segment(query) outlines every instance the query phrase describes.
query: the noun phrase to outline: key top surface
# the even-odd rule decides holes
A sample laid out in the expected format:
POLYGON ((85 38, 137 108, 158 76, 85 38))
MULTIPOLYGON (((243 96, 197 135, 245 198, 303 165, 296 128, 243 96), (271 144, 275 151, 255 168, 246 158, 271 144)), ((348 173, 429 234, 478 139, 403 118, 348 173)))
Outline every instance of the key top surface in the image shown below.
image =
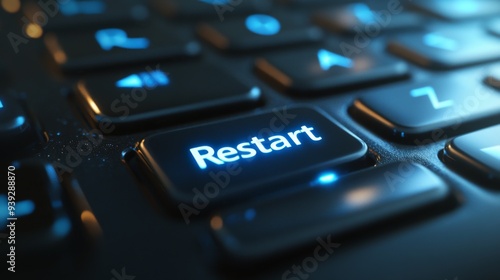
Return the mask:
POLYGON ((191 57, 198 55, 200 51, 200 46, 189 34, 159 21, 154 21, 148 26, 133 26, 129 27, 111 26, 79 32, 61 32, 48 34, 45 38, 45 44, 54 61, 65 71, 69 72, 124 65, 144 62, 191 57), (82 41, 87 43, 82 47, 82 41))
POLYGON ((500 59, 500 40, 490 35, 484 30, 480 28, 457 28, 453 29, 447 28, 445 29, 426 32, 417 32, 402 34, 398 35, 389 41, 388 48, 389 51, 410 61, 424 67, 438 69, 447 69, 465 66, 500 59))
POLYGON ((473 18, 490 17, 488 16, 500 15, 500 2, 493 0, 457 0, 452 2, 445 0, 425 0, 421 1, 412 1, 413 8, 447 20, 465 20, 473 18))
POLYGON ((363 142, 339 126, 326 116, 311 108, 289 108, 283 107, 266 113, 219 122, 151 136, 138 143, 137 152, 142 164, 149 168, 160 183, 160 188, 175 202, 199 207, 201 196, 207 196, 210 204, 221 202, 226 203, 234 202, 232 198, 269 192, 290 186, 285 183, 315 177, 317 173, 327 170, 339 171, 349 169, 364 163, 367 147, 363 142))
POLYGON ((411 29, 419 28, 423 21, 419 15, 411 13, 402 13, 403 7, 395 1, 393 4, 389 4, 384 10, 374 10, 368 5, 364 3, 355 3, 335 8, 331 8, 324 10, 320 10, 313 15, 314 22, 323 27, 333 32, 348 33, 357 33, 378 34, 382 31, 389 31, 411 29))
POLYGON ((25 6, 23 10, 27 18, 40 21, 41 14, 45 13, 49 18, 43 26, 44 30, 79 30, 91 28, 101 25, 137 23, 146 20, 150 14, 150 12, 146 5, 140 1, 134 0, 108 1, 110 0, 66 0, 64 1, 32 1, 25 6))
POLYGON ((428 83, 398 86, 391 89, 375 90, 369 94, 362 96, 356 100, 351 108, 351 112, 355 118, 371 127, 375 131, 382 134, 391 140, 410 143, 418 145, 425 144, 445 139, 449 135, 455 135, 482 126, 495 123, 500 114, 500 95, 494 90, 477 83, 473 83, 458 76, 453 78, 436 79, 428 83))
POLYGON ((355 173, 321 185, 308 185, 305 191, 286 196, 250 203, 225 210, 211 219, 212 234, 230 261, 237 262, 254 261, 312 243, 319 237, 328 236, 327 239, 382 220, 400 215, 433 204, 444 201, 450 194, 449 188, 442 180, 429 170, 421 165, 409 163, 394 163, 387 165, 355 173), (391 181, 388 177, 395 179, 391 181))
POLYGON ((68 245, 65 240, 70 234, 73 227, 68 213, 65 209, 63 203, 62 187, 59 181, 55 169, 50 165, 37 160, 25 160, 27 161, 15 162, 8 168, 9 173, 7 175, 14 178, 14 188, 10 190, 6 187, 0 190, 0 230, 4 230, 8 224, 15 223, 16 235, 19 239, 16 245, 22 258, 43 252, 46 256, 51 249, 57 251, 63 244, 68 245), (8 209, 7 204, 9 201, 15 204, 8 204, 14 208, 8 209), (16 198, 13 200, 9 199, 8 196, 16 198), (7 220, 7 218, 13 218, 16 220, 7 220))
POLYGON ((326 48, 306 48, 297 50, 280 52, 257 59, 255 64, 256 70, 264 79, 279 88, 291 94, 306 97, 327 91, 331 94, 335 90, 342 90, 373 85, 381 82, 405 78, 409 76, 407 64, 403 62, 382 54, 373 55, 369 50, 365 50, 358 55, 354 54, 350 57, 344 56, 340 49, 326 48))
POLYGON ((491 127, 468 134, 454 138, 447 143, 445 149, 445 163, 448 163, 456 168, 458 173, 470 176, 476 180, 489 182, 491 185, 494 181, 497 187, 500 180, 500 125, 491 127))
POLYGON ((253 14, 245 17, 221 22, 214 22, 201 24, 197 30, 198 34, 207 41, 219 49, 229 51, 246 51, 272 47, 288 46, 301 43, 316 42, 322 38, 323 34, 319 28, 312 26, 306 22, 301 22, 289 15, 275 16, 264 14, 253 14))
POLYGON ((22 149, 39 142, 42 140, 35 122, 31 118, 19 100, 8 95, 4 94, 0 94, 0 150, 3 153, 7 153, 18 152, 22 149))
POLYGON ((271 2, 269 1, 248 0, 242 1, 218 0, 154 0, 151 5, 166 17, 183 19, 187 20, 195 18, 210 18, 217 19, 222 22, 227 19, 247 14, 267 11, 271 6, 271 2))
POLYGON ((106 133, 112 133, 126 130, 131 131, 160 125, 177 123, 198 118, 205 118, 210 115, 214 116, 258 106, 262 103, 262 94, 259 88, 254 86, 247 86, 221 69, 206 63, 180 63, 162 67, 150 66, 133 70, 99 75, 85 78, 77 84, 76 91, 78 99, 83 105, 93 121, 106 133))

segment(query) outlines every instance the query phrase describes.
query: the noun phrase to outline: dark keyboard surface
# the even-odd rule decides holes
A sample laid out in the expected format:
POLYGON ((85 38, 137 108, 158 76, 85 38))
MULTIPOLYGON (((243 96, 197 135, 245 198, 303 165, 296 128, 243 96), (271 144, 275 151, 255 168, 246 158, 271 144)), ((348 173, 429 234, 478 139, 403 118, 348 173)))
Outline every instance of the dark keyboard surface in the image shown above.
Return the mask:
POLYGON ((0 241, 1 279, 345 279, 482 279, 500 279, 499 257, 500 211, 500 2, 492 0, 351 1, 255 0, 77 0, 55 1, 0 0, 0 90, 0 241))

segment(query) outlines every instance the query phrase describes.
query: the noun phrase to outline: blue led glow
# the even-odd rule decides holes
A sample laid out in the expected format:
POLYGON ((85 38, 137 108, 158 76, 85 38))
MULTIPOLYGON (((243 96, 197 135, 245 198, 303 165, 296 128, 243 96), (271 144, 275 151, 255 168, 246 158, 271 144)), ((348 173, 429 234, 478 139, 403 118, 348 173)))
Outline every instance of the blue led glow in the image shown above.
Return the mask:
POLYGON ((118 47, 128 49, 147 49, 150 44, 149 39, 145 38, 128 38, 127 34, 124 30, 116 28, 109 29, 103 29, 96 32, 95 37, 98 43, 103 50, 109 51, 114 47, 118 47))
POLYGON ((1 100, 0 101, 0 108, 1 110, 4 106, 1 100))
POLYGON ((318 178, 318 182, 321 184, 326 185, 324 184, 329 184, 337 180, 337 177, 335 173, 329 172, 330 173, 325 173, 320 175, 318 178))
POLYGON ((106 6, 104 2, 100 0, 92 0, 84 1, 72 0, 68 0, 59 6, 62 14, 66 16, 71 16, 81 14, 85 15, 98 14, 104 13, 106 6))
POLYGON ((25 200, 16 203, 16 209, 15 211, 16 217, 20 217, 29 215, 33 213, 35 209, 35 205, 33 201, 29 200, 25 200))
POLYGON ((481 149, 481 151, 493 157, 497 160, 500 161, 500 145, 495 146, 481 149))
POLYGON ((165 86, 169 84, 169 79, 167 75, 163 72, 159 70, 154 70, 156 71, 142 72, 137 74, 133 74, 121 79, 115 83, 116 87, 121 88, 139 88, 143 87, 154 88, 160 86, 165 86))
POLYGON ((445 7, 464 13, 472 13, 477 11, 479 7, 477 0, 459 0, 453 2, 453 5, 448 5, 445 7))
POLYGON ((58 218, 54 223, 52 227, 52 230, 54 234, 60 237, 62 237, 68 234, 71 228, 71 224, 68 218, 58 218))
POLYGON ((249 221, 253 220, 255 218, 256 214, 256 213, 255 209, 251 208, 249 209, 247 209, 244 214, 246 220, 249 221))
POLYGON ((321 68, 325 71, 329 70, 332 67, 337 65, 345 68, 349 68, 353 67, 353 62, 352 60, 348 58, 334 53, 324 49, 320 49, 318 52, 317 57, 321 68))
MULTIPOLYGON (((15 210, 14 209, 15 216, 13 217, 21 217, 29 215, 33 213, 35 209, 35 205, 33 201, 29 200, 24 200, 16 203, 15 210)), ((8 199, 6 195, 0 195, 0 229, 4 228, 7 224, 7 218, 9 218, 8 203, 8 199)))
POLYGON ((436 93, 433 87, 427 86, 428 87, 424 87, 413 90, 410 93, 413 98, 424 96, 428 96, 429 99, 434 109, 436 110, 453 106, 453 100, 439 101, 436 93))
POLYGON ((312 187, 328 187, 334 182, 338 180, 338 176, 334 173, 330 171, 326 172, 324 172, 318 175, 318 176, 311 184, 312 187))
POLYGON ((250 96, 253 98, 257 98, 261 95, 261 91, 260 88, 256 87, 253 87, 250 91, 250 96))
POLYGON ((424 44, 425 44, 430 47, 431 47, 448 51, 454 51, 458 49, 459 45, 457 41, 447 37, 434 33, 431 33, 424 35, 423 40, 424 44))
POLYGON ((15 120, 14 125, 15 127, 19 127, 23 126, 26 121, 25 117, 21 116, 18 116, 15 120))
POLYGON ((358 19, 361 22, 365 24, 371 24, 375 22, 375 18, 373 13, 369 7, 365 4, 361 3, 356 3, 358 4, 353 4, 351 7, 354 14, 358 19))
POLYGON ((230 3, 229 0, 199 0, 199 2, 201 2, 214 5, 226 5, 230 3))
POLYGON ((266 36, 271 36, 276 34, 281 30, 281 25, 279 21, 275 18, 271 16, 262 14, 254 14, 256 15, 251 15, 247 17, 245 23, 248 30, 256 34, 266 36))
POLYGON ((0 229, 2 229, 5 227, 7 220, 8 216, 9 218, 8 211, 8 200, 6 195, 0 195, 0 229))

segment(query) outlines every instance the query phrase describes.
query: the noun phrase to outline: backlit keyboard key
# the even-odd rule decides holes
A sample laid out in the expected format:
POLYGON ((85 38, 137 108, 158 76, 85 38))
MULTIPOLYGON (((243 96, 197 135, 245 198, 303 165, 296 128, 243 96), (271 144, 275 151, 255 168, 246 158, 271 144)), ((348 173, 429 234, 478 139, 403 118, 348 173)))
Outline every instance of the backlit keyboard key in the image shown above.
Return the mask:
POLYGON ((303 8, 321 6, 328 5, 332 4, 331 0, 277 0, 277 2, 286 5, 303 8))
POLYGON ((254 86, 248 86, 218 68, 208 64, 189 62, 191 63, 173 64, 162 67, 157 66, 140 68, 134 70, 115 72, 88 77, 82 80, 77 84, 76 91, 77 96, 92 120, 105 133, 118 133, 124 130, 131 131, 156 127, 165 124, 176 124, 199 118, 203 118, 241 110, 258 106, 262 101, 262 95, 260 89, 254 86))
POLYGON ((383 54, 375 54, 366 49, 358 54, 354 54, 350 57, 344 55, 340 49, 326 48, 306 48, 297 50, 279 52, 258 59, 255 65, 258 74, 273 85, 291 94, 308 97, 318 93, 335 93, 341 90, 368 86, 383 82, 405 78, 409 76, 407 63, 395 59, 383 54))
POLYGON ((42 27, 46 30, 78 30, 92 28, 100 25, 136 23, 146 20, 150 14, 149 10, 145 4, 140 1, 134 0, 122 0, 118 1, 100 0, 65 0, 63 1, 34 1, 26 4, 23 8, 26 18, 35 20, 39 24, 44 23, 42 27), (44 13, 47 17, 46 20, 42 21, 44 13))
MULTIPOLYGON (((210 222, 213 236, 230 262, 239 262, 258 261, 268 257, 314 243, 319 238, 325 240, 324 244, 330 243, 334 237, 386 219, 437 204, 442 205, 451 195, 449 188, 439 177, 421 165, 409 163, 394 163, 341 177, 337 180, 328 180, 323 183, 313 182, 304 186, 305 191, 280 197, 245 204, 226 210, 212 218, 210 222)), ((322 250, 333 250, 334 248, 327 247, 322 250)))
POLYGON ((436 31, 401 34, 397 36, 389 42, 388 47, 389 51, 410 61, 424 67, 439 69, 446 69, 470 65, 500 59, 500 40, 487 33, 485 30, 478 28, 467 28, 444 29, 436 31))
POLYGON ((222 21, 232 18, 247 14, 264 12, 269 10, 271 3, 270 1, 248 0, 241 1, 239 0, 153 0, 152 4, 154 8, 164 15, 170 18, 183 19, 191 20, 195 18, 204 18, 222 21))
POLYGON ((456 169, 458 173, 471 177, 478 181, 488 182, 496 187, 500 181, 500 124, 492 127, 488 128, 462 136, 453 139, 446 144, 444 156, 443 158, 445 162, 456 169))
POLYGON ((20 101, 20 100, 6 94, 0 96, 0 149, 2 155, 19 152, 23 149, 41 142, 42 137, 40 129, 35 121, 30 116, 20 101))
POLYGON ((0 231, 4 231, 9 225, 14 226, 14 230, 19 240, 16 244, 17 249, 24 254, 18 254, 24 257, 37 254, 45 255, 52 250, 60 250, 62 246, 68 246, 68 237, 73 229, 73 225, 63 203, 62 187, 55 170, 51 165, 35 160, 29 160, 15 163, 5 168, 5 174, 14 179, 15 185, 9 190, 6 186, 0 190, 0 231), (12 208, 7 207, 9 201, 12 208), (8 199, 9 196, 16 200, 8 199), (9 220, 6 218, 14 218, 9 220))
POLYGON ((198 34, 207 41, 219 49, 229 51, 246 51, 271 47, 287 46, 300 43, 317 42, 322 38, 323 34, 319 28, 310 25, 306 22, 298 22, 293 16, 284 16, 278 17, 265 14, 253 14, 245 17, 221 22, 203 23, 198 28, 198 34))
POLYGON ((354 3, 344 6, 319 11, 313 15, 314 22, 323 27, 333 32, 348 33, 357 33, 378 34, 384 31, 389 31, 420 28, 423 20, 420 16, 412 13, 401 13, 404 9, 399 1, 393 1, 384 10, 372 10, 367 4, 361 3, 354 3))
POLYGON ((166 193, 175 204, 181 203, 179 207, 185 219, 183 210, 196 208, 195 212, 218 203, 234 203, 234 199, 249 198, 262 193, 269 193, 278 189, 289 188, 301 181, 309 181, 321 173, 328 172, 332 176, 366 165, 367 146, 359 139, 342 128, 329 118, 312 108, 289 108, 285 107, 261 114, 238 118, 150 136, 139 143, 137 151, 141 162, 157 181, 161 191, 166 193))
POLYGON ((380 133, 392 140, 410 143, 417 145, 427 144, 446 139, 448 136, 455 135, 475 129, 479 126, 491 125, 497 123, 500 116, 500 95, 494 90, 479 83, 471 82, 461 76, 456 76, 452 78, 436 79, 428 83, 399 86, 382 90, 375 90, 369 94, 364 95, 355 101, 351 111, 355 118, 371 127, 375 131, 380 133))
POLYGON ((500 2, 496 0, 458 0, 451 2, 447 0, 425 0, 421 1, 412 1, 413 8, 447 20, 464 20, 474 18, 482 18, 491 16, 500 15, 500 2))
POLYGON ((46 45, 54 61, 65 71, 76 71, 115 66, 128 65, 136 63, 196 56, 201 51, 198 43, 192 39, 189 33, 160 22, 156 21, 148 26, 137 26, 127 27, 111 26, 78 32, 60 32, 56 34, 48 34, 45 38, 46 45))

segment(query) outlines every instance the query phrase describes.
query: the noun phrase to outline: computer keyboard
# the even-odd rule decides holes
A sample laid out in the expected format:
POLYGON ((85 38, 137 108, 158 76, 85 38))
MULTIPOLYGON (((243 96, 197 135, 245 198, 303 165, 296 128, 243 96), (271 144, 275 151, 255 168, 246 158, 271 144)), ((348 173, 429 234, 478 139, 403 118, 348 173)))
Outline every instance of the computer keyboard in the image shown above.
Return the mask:
POLYGON ((500 234, 500 141, 500 2, 495 0, 379 0, 375 1, 233 0, 64 0, 5 0, 1 3, 0 42, 0 158, 3 186, 0 190, 0 250, 2 257, 2 279, 344 279, 482 279, 499 279, 500 234))

